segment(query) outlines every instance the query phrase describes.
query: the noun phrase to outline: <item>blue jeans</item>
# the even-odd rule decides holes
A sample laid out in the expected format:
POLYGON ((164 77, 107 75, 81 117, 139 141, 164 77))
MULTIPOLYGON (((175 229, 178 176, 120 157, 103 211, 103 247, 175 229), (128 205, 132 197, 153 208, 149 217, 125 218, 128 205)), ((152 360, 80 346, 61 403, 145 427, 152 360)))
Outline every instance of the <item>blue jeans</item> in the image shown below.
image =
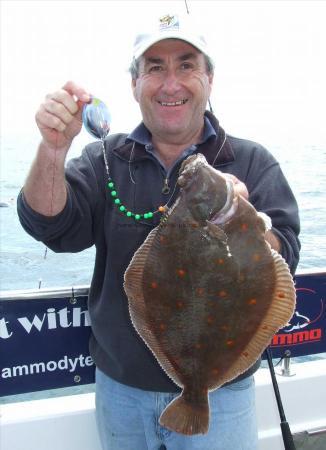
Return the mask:
POLYGON ((249 377, 229 386, 218 389, 209 394, 210 408, 210 425, 208 433, 204 435, 187 436, 170 431, 160 425, 159 420, 161 413, 170 401, 175 398, 177 394, 145 391, 118 383, 96 368, 96 413, 97 423, 103 450, 158 450, 166 448, 168 450, 257 450, 258 446, 255 405, 254 377, 249 377))

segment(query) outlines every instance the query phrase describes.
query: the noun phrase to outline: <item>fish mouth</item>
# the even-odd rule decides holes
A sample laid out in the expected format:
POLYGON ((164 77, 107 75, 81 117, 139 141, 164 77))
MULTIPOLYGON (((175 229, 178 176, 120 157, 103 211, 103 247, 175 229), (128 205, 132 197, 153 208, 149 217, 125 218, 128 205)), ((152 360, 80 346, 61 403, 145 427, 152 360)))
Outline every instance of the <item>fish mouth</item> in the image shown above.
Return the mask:
POLYGON ((171 102, 164 101, 158 100, 157 102, 162 106, 166 107, 170 107, 181 106, 188 102, 188 99, 186 98, 184 99, 183 99, 171 102))
POLYGON ((197 169, 201 166, 207 165, 208 164, 206 158, 201 154, 190 155, 186 160, 185 159, 182 163, 179 171, 178 184, 183 188, 187 186, 187 184, 193 180, 193 176, 197 169))

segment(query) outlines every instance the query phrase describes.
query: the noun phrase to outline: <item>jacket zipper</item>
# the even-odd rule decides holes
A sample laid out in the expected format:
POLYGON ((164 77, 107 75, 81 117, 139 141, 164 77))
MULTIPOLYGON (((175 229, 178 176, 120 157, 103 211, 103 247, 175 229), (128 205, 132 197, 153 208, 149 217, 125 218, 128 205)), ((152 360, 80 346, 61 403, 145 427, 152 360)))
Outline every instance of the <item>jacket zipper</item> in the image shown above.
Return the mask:
POLYGON ((169 178, 167 176, 164 180, 162 191, 163 194, 169 194, 170 190, 169 182, 169 178))

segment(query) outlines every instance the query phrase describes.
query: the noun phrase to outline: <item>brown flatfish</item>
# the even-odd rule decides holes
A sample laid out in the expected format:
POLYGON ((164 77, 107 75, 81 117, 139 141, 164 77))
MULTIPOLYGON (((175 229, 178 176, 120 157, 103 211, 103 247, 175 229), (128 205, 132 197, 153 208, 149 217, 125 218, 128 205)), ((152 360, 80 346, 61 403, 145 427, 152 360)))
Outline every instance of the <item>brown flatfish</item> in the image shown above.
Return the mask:
POLYGON ((162 219, 158 227, 151 231, 144 243, 136 252, 125 274, 124 287, 128 298, 130 315, 134 326, 170 378, 182 389, 182 393, 167 406, 160 418, 161 425, 177 432, 189 435, 208 432, 209 423, 209 409, 208 394, 245 371, 257 360, 277 330, 286 324, 292 315, 295 304, 295 292, 292 277, 284 260, 265 240, 265 224, 252 205, 242 197, 235 194, 232 183, 220 172, 210 166, 202 154, 189 156, 182 164, 178 180, 180 193, 175 203, 162 219))

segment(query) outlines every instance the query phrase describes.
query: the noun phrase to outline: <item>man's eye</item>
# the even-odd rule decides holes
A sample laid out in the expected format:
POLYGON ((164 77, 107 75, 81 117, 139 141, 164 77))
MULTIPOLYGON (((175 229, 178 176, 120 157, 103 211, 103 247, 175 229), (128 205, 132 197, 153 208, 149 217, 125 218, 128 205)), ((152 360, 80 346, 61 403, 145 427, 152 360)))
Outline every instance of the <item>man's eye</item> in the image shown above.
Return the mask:
POLYGON ((185 62, 181 64, 181 69, 184 70, 189 70, 193 69, 193 64, 192 64, 188 62, 185 62))
POLYGON ((151 73, 160 72, 163 70, 163 67, 159 65, 154 65, 156 66, 152 66, 149 68, 149 72, 151 73))

